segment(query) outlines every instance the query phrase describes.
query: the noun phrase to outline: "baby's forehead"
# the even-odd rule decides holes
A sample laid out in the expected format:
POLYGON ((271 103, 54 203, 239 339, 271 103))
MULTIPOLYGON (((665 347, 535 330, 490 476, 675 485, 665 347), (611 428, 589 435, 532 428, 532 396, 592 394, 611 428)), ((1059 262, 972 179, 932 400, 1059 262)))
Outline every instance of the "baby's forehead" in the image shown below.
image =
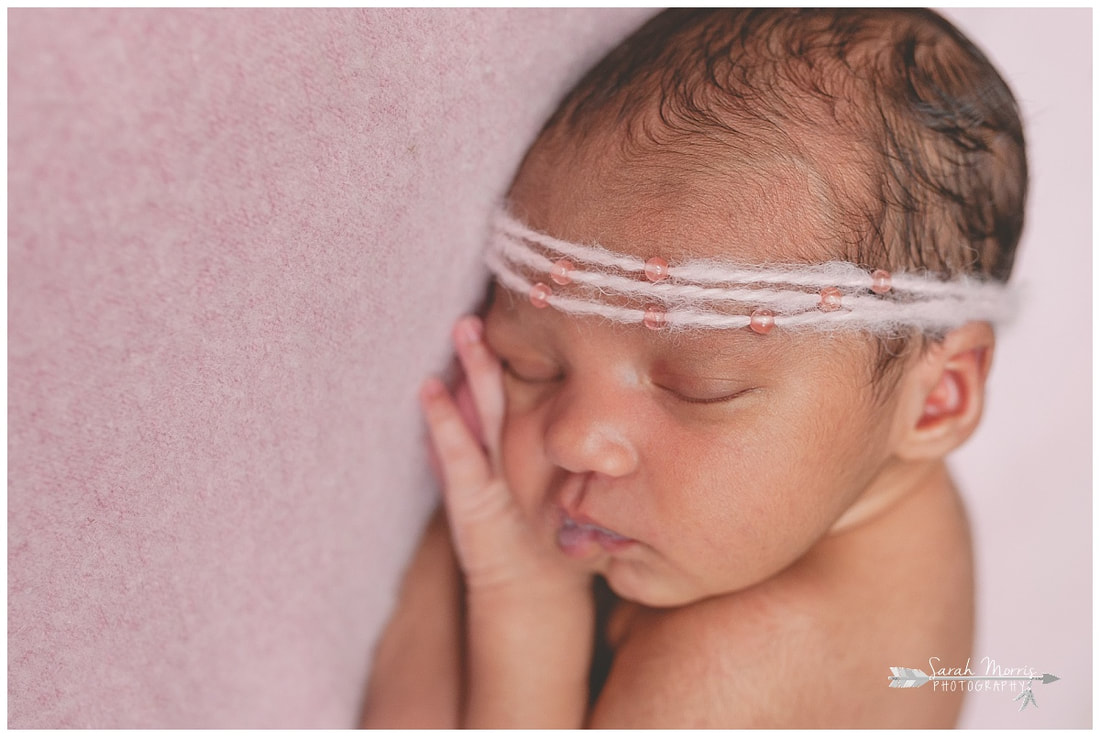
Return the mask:
POLYGON ((534 151, 516 181, 509 199, 511 209, 533 228, 571 242, 592 244, 646 259, 657 255, 671 262, 713 258, 744 263, 815 263, 844 256, 843 245, 833 225, 836 213, 831 197, 838 188, 812 160, 787 152, 764 151, 747 155, 668 146, 628 156, 614 150, 576 152, 566 160, 549 151, 540 156, 534 151))

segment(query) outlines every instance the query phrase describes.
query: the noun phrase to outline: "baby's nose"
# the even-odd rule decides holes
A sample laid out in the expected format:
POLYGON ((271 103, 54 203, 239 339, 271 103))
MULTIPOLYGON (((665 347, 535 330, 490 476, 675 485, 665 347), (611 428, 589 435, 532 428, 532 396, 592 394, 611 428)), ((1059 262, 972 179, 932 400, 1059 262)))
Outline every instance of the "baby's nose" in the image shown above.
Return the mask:
POLYGON ((626 476, 637 468, 639 458, 633 437, 637 431, 625 390, 616 390, 593 385, 585 386, 569 385, 555 399, 546 427, 544 443, 549 460, 557 466, 574 473, 597 473, 613 477, 626 476))

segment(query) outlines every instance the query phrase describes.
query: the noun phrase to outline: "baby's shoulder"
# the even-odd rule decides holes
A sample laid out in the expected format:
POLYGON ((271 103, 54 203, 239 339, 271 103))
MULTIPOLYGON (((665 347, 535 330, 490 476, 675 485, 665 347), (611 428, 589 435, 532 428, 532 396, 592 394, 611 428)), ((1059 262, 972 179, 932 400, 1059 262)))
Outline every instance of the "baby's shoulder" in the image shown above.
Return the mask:
POLYGON ((614 652, 612 668, 593 715, 593 726, 682 728, 812 726, 811 720, 799 725, 789 710, 806 699, 802 688, 828 676, 828 652, 839 633, 822 630, 822 604, 769 586, 764 589, 725 595, 675 609, 650 609, 625 603, 610 622, 609 635, 614 652))
POLYGON ((607 634, 615 651, 611 672, 593 713, 593 726, 635 727, 938 727, 952 726, 961 703, 951 694, 888 689, 890 666, 921 667, 934 655, 946 663, 968 656, 972 623, 969 545, 965 525, 945 525, 939 516, 937 524, 922 530, 873 529, 810 556, 776 577, 757 586, 674 609, 651 609, 624 603, 612 618, 607 634), (929 535, 935 530, 938 545, 930 547, 918 532, 929 535))

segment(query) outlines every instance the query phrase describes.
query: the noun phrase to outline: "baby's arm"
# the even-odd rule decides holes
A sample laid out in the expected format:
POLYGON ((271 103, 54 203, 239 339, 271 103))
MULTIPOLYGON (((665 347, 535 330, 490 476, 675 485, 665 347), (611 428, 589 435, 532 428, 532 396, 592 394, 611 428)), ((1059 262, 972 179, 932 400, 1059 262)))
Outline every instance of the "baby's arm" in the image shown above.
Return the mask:
POLYGON ((624 634, 612 637, 615 653, 612 668, 587 725, 596 728, 757 728, 813 726, 815 713, 804 700, 819 689, 819 684, 800 684, 797 671, 785 679, 786 663, 801 663, 820 677, 822 670, 811 666, 812 658, 806 658, 807 634, 798 622, 760 602, 737 602, 736 595, 718 597, 675 609, 655 610, 632 606, 624 634))
POLYGON ((458 727, 463 665, 461 652, 464 633, 461 575, 451 544, 444 511, 440 508, 432 517, 413 560, 405 574, 395 610, 376 648, 361 726, 365 728, 409 728, 442 729, 458 727))
POLYGON ((598 728, 785 728, 885 726, 862 723, 855 715, 868 704, 853 705, 852 694, 881 696, 885 690, 884 668, 876 660, 874 669, 859 661, 861 654, 837 646, 842 642, 858 650, 859 637, 837 622, 837 627, 822 627, 811 596, 802 597, 799 591, 774 595, 763 589, 721 596, 674 609, 657 610, 638 607, 617 643, 612 669, 587 726, 598 728), (865 682, 847 677, 852 669, 866 677, 865 682))
POLYGON ((461 726, 489 728, 574 728, 582 725, 586 711, 588 667, 592 652, 594 607, 589 574, 569 568, 560 554, 532 531, 505 483, 500 467, 500 435, 504 411, 501 365, 481 339, 481 322, 468 317, 456 329, 456 346, 475 401, 488 447, 484 451, 470 432, 441 381, 426 382, 421 398, 432 440, 442 466, 449 524, 466 587, 467 687, 461 726))

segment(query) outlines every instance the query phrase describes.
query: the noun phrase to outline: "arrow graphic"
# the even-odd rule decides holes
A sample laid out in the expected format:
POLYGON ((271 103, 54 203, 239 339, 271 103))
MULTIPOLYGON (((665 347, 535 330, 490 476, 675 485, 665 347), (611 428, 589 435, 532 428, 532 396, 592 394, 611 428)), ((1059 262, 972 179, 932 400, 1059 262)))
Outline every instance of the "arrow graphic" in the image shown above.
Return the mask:
POLYGON ((1044 685, 1060 680, 1057 676, 1047 673, 1034 676, 954 676, 928 675, 920 669, 897 667, 890 667, 891 673, 889 687, 894 688, 917 688, 930 681, 1029 681, 1028 685, 1013 701, 1023 699, 1019 711, 1023 710, 1029 703, 1038 706, 1031 688, 1030 681, 1041 681, 1044 685))

